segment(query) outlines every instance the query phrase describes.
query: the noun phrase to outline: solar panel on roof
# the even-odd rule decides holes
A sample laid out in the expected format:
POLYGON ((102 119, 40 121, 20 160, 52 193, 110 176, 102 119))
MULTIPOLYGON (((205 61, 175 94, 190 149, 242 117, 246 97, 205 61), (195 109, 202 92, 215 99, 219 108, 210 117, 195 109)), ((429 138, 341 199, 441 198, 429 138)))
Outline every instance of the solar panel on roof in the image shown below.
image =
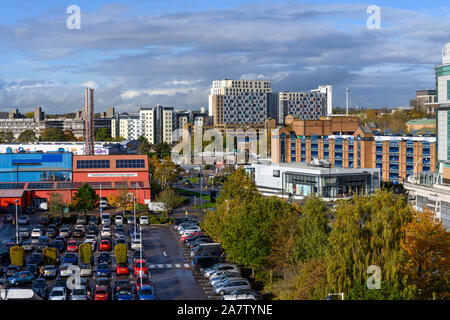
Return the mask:
POLYGON ((48 182, 44 183, 28 183, 28 189, 53 189, 54 183, 52 182, 48 182))
POLYGON ((0 183, 0 189, 23 189, 25 185, 24 183, 0 183))
POLYGON ((58 182, 57 184, 57 188, 59 189, 61 188, 63 189, 72 188, 72 182, 58 182))

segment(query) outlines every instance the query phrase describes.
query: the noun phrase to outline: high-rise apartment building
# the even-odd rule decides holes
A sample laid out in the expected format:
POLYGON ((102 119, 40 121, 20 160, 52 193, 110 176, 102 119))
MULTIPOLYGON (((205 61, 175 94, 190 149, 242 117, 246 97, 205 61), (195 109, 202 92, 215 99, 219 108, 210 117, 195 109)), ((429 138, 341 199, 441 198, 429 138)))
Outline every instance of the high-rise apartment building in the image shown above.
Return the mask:
MULTIPOLYGON (((449 141, 450 129, 450 43, 447 43, 443 49, 442 60, 442 64, 435 67, 436 75, 436 92, 438 108, 437 115, 437 132, 438 154, 438 161, 443 164, 450 161, 450 145, 449 141)), ((450 165, 446 164, 446 167, 450 165)))

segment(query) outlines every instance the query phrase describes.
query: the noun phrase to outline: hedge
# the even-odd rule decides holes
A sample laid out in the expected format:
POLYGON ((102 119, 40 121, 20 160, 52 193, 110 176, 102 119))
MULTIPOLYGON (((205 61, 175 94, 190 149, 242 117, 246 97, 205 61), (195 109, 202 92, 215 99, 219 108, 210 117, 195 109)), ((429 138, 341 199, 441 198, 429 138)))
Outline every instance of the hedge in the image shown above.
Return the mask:
POLYGON ((116 261, 117 264, 122 263, 126 263, 127 261, 127 245, 122 243, 120 243, 115 245, 114 250, 116 261))
POLYGON ((44 265, 56 265, 57 263, 57 248, 47 247, 43 249, 42 253, 44 260, 44 265))
POLYGON ((83 243, 79 245, 79 252, 82 265, 83 264, 89 264, 91 263, 92 255, 92 245, 89 243, 83 243))
POLYGON ((11 264, 14 265, 21 267, 24 265, 24 251, 23 247, 19 246, 14 246, 10 248, 10 256, 11 264))

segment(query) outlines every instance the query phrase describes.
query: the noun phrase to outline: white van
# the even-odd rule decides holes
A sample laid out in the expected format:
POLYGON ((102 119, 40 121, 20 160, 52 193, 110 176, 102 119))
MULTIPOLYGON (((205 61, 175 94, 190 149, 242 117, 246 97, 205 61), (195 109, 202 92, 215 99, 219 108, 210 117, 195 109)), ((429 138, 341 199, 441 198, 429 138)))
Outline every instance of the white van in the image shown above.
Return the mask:
POLYGON ((48 209, 48 202, 41 202, 39 205, 39 209, 43 211, 47 211, 48 209))
POLYGON ((102 200, 99 201, 99 208, 105 209, 108 208, 108 204, 107 200, 102 199, 102 200))

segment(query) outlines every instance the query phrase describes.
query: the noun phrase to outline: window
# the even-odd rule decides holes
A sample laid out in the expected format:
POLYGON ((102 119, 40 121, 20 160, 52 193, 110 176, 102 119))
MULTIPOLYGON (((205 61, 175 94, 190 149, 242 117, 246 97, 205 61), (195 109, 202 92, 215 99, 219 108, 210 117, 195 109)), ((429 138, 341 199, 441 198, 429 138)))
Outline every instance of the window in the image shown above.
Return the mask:
POLYGON ((280 177, 280 170, 273 170, 273 177, 280 177))
POLYGON ((110 168, 110 161, 108 160, 77 160, 77 168, 80 169, 100 168, 110 168))
POLYGON ((116 160, 116 168, 145 168, 145 161, 142 159, 132 159, 128 160, 116 160))

